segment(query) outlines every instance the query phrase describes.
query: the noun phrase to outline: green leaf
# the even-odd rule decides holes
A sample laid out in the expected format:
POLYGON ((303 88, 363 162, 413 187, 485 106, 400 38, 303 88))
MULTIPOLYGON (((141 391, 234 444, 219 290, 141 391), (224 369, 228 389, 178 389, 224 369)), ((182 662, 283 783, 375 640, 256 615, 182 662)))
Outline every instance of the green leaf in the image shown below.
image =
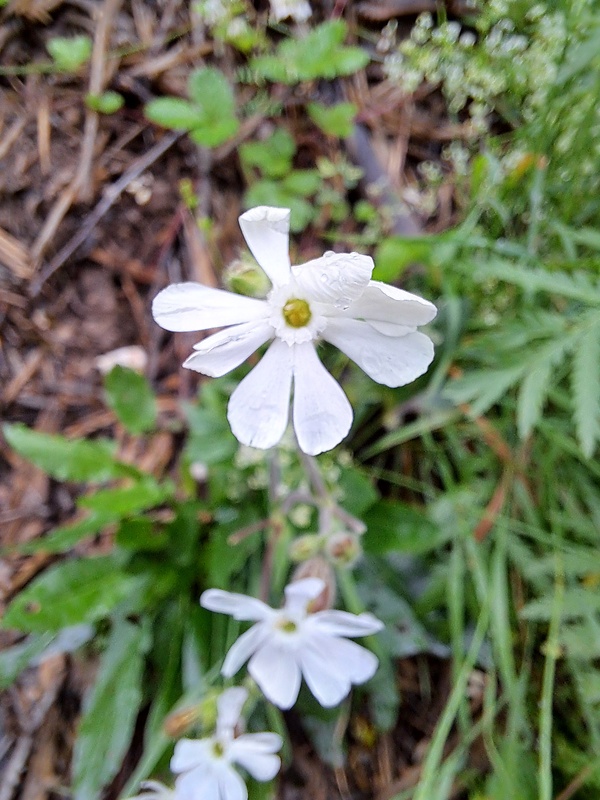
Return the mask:
POLYGON ((474 370, 462 378, 447 384, 443 391, 443 396, 458 405, 464 403, 471 403, 471 416, 476 417, 485 413, 491 406, 500 401, 513 385, 517 383, 526 368, 527 364, 519 364, 514 367, 499 369, 474 370))
POLYGON ((223 119, 214 121, 204 121, 202 125, 194 128, 190 132, 190 137, 198 144, 205 147, 216 147, 231 138, 239 129, 239 121, 233 117, 227 117, 223 119))
POLYGON ((233 92, 223 72, 214 68, 202 68, 191 73, 188 80, 188 95, 202 110, 204 116, 216 119, 220 117, 235 114, 235 100, 233 92))
POLYGON ((306 170, 294 170, 284 178, 282 184, 285 190, 297 195, 304 197, 309 197, 313 195, 318 191, 322 184, 322 179, 317 170, 308 169, 306 170))
POLYGON ((171 97, 155 98, 145 105, 144 112, 146 118, 164 127, 176 130, 190 130, 203 122, 202 111, 194 104, 181 98, 171 97))
POLYGON ((74 785, 74 800, 89 800, 99 797, 102 789, 117 773, 129 746, 143 695, 142 684, 144 657, 150 646, 150 637, 142 627, 126 621, 120 621, 113 627, 94 687, 85 699, 83 716, 80 723, 74 750, 73 781, 74 785))
POLYGON ((117 365, 106 375, 104 383, 108 405, 113 409, 121 422, 130 433, 137 434, 145 432, 154 427, 157 413, 155 397, 151 387, 146 378, 134 370, 117 365))
POLYGON ((384 239, 378 247, 375 253, 375 267, 373 275, 374 279, 389 282, 396 280, 409 265, 421 262, 428 262, 434 245, 430 240, 430 237, 413 237, 392 236, 384 239))
POLYGON ((542 409, 551 386, 557 364, 561 361, 570 341, 566 339, 553 341, 539 350, 526 373, 519 390, 517 402, 517 424, 520 437, 525 438, 533 429, 541 417, 542 409))
POLYGON ((89 509, 97 514, 108 513, 114 520, 138 513, 161 504, 174 495, 174 488, 170 483, 158 484, 153 478, 148 477, 131 486, 107 489, 98 491, 91 495, 80 498, 77 503, 79 507, 89 509))
POLYGON ((313 121, 322 131, 328 135, 343 138, 351 135, 353 128, 353 122, 358 110, 355 104, 348 102, 344 102, 331 106, 327 106, 317 103, 309 103, 307 107, 308 114, 313 121))
POLYGON ((69 72, 75 71, 81 66, 89 60, 92 50, 92 42, 91 37, 85 35, 70 37, 54 37, 46 45, 48 51, 54 62, 59 69, 69 72))
POLYGON ((365 475, 361 470, 354 468, 344 468, 341 473, 338 484, 342 494, 340 502, 344 509, 354 515, 359 516, 376 503, 379 498, 379 494, 373 485, 372 480, 365 475))
POLYGON ((370 58, 367 52, 361 48, 344 46, 343 41, 347 32, 347 24, 342 20, 331 20, 318 25, 302 38, 288 38, 280 44, 276 54, 256 57, 251 62, 251 68, 261 76, 269 80, 291 85, 295 83, 322 78, 333 78, 354 73, 368 64, 370 58))
POLYGON ((31 429, 20 423, 3 425, 3 433, 8 443, 15 451, 54 478, 61 481, 90 482, 102 482, 131 473, 131 468, 116 461, 113 455, 115 447, 114 443, 104 440, 89 441, 78 439, 69 440, 59 435, 46 434, 31 429))
POLYGON ((47 535, 15 547, 16 552, 29 554, 41 552, 50 553, 58 553, 67 552, 83 539, 99 532, 114 519, 111 513, 106 511, 101 513, 95 513, 85 518, 50 531, 47 535))
MULTIPOLYGON (((587 616, 600 609, 600 596, 597 592, 582 586, 568 588, 565 592, 562 608, 562 621, 577 619, 587 616)), ((553 611, 554 595, 550 594, 525 604, 519 614, 523 619, 548 622, 551 618, 553 611)))
POLYGON ((312 203, 288 191, 282 183, 268 180, 261 180, 254 184, 246 193, 244 200, 247 207, 251 207, 263 205, 270 205, 291 208, 290 230, 294 233, 302 232, 313 220, 317 211, 312 203))
POLYGON ((597 442, 600 437, 600 329, 599 325, 594 325, 583 333, 576 344, 573 355, 572 388, 574 408, 574 415, 578 439, 583 452, 589 459, 593 454, 597 442))
POLYGON ((253 141, 242 144, 239 150, 242 163, 245 169, 257 168, 266 178, 282 178, 292 170, 292 160, 296 150, 295 140, 285 128, 280 127, 275 130, 271 136, 262 141, 253 141))
POLYGON ((430 552, 440 546, 448 537, 421 512, 406 504, 397 502, 381 501, 369 510, 363 518, 368 530, 361 539, 365 552, 372 555, 383 555, 390 552, 401 552, 415 554, 430 552))
POLYGON ((114 113, 124 106, 124 97, 120 93, 113 91, 107 91, 100 94, 96 94, 88 93, 85 98, 85 102, 87 107, 96 112, 109 115, 114 113))
POLYGON ((121 572, 113 555, 67 561, 51 567, 34 580, 13 599, 6 610, 1 626, 31 632, 55 632, 65 627, 85 622, 92 623, 108 615, 114 607, 132 592, 139 579, 121 572))
POLYGON ((192 139, 203 146, 212 147, 220 144, 233 136, 239 128, 239 123, 235 115, 235 97, 232 89, 223 73, 219 69, 209 68, 205 68, 192 72, 188 81, 188 92, 200 112, 199 120, 193 127, 191 134, 192 139))

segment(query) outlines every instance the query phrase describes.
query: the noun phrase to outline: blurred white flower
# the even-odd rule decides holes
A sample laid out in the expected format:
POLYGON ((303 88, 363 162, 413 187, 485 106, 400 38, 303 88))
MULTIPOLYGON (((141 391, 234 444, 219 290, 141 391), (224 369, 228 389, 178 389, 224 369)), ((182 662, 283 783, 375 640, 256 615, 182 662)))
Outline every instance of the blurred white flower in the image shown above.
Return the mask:
POLYGON ((373 380, 393 388, 407 384, 425 372, 434 357, 432 340, 416 329, 434 319, 436 306, 415 295, 371 279, 373 259, 356 253, 344 254, 330 253, 299 266, 291 266, 288 253, 289 208, 257 207, 243 214, 238 221, 253 255, 274 284, 266 300, 250 298, 191 282, 171 285, 159 293, 153 303, 153 315, 158 324, 169 331, 191 331, 227 327, 194 345, 195 352, 184 362, 184 366, 213 377, 222 376, 240 365, 261 345, 274 340, 259 364, 243 379, 230 398, 227 415, 233 432, 241 443, 264 450, 277 444, 284 434, 288 421, 291 388, 294 383, 293 422, 299 445, 304 452, 315 455, 335 447, 348 434, 353 418, 352 408, 341 387, 318 360, 315 345, 320 338, 332 343, 360 366, 373 380))
POLYGON ((103 374, 107 374, 116 366, 126 367, 141 373, 145 370, 147 364, 148 358, 144 349, 137 345, 121 347, 103 354, 96 357, 94 362, 97 369, 103 374))
POLYGON ((129 800, 176 800, 176 796, 174 791, 158 781, 149 780, 141 783, 140 786, 142 793, 127 799, 129 800))
POLYGON ((217 715, 216 730, 214 736, 198 740, 182 739, 176 743, 170 766, 171 770, 178 775, 175 788, 175 800, 246 800, 248 793, 244 781, 233 765, 239 765, 258 781, 268 781, 275 777, 280 767, 280 758, 275 754, 281 749, 282 741, 278 734, 268 732, 244 734, 236 737, 235 732, 243 705, 248 695, 247 691, 239 686, 223 691, 217 702, 217 715))
POLYGON ((200 598, 201 605, 210 610, 231 615, 234 619, 256 621, 254 625, 239 638, 230 649, 223 664, 222 673, 225 677, 232 677, 249 658, 248 671, 268 699, 282 709, 289 709, 296 701, 303 676, 309 688, 321 705, 331 707, 340 703, 350 690, 352 684, 361 684, 373 677, 378 665, 377 657, 362 646, 343 638, 370 635, 382 629, 384 625, 369 613, 357 615, 337 610, 327 610, 310 613, 310 605, 321 593, 325 587, 324 581, 319 578, 310 577, 290 583, 285 590, 285 606, 281 609, 273 609, 258 599, 243 595, 215 589, 205 591, 200 598))
POLYGON ((289 18, 293 18, 296 22, 301 23, 305 22, 312 16, 312 10, 310 4, 307 0, 270 0, 271 9, 270 20, 277 22, 289 18))

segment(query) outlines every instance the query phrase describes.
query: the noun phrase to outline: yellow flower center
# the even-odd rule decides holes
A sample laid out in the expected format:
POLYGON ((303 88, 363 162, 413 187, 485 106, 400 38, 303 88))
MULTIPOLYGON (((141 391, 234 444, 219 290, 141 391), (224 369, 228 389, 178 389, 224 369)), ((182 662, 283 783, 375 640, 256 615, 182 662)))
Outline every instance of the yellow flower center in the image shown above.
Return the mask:
POLYGON ((282 310, 284 319, 289 326, 296 328, 305 327, 309 322, 312 316, 308 302, 302 299, 292 298, 285 303, 282 310))
POLYGON ((224 754, 225 750, 221 742, 217 741, 216 740, 213 744, 213 755, 218 758, 221 758, 224 754))
POLYGON ((279 621, 277 625, 281 630, 287 633, 294 633, 297 629, 297 625, 293 621, 284 618, 279 621))

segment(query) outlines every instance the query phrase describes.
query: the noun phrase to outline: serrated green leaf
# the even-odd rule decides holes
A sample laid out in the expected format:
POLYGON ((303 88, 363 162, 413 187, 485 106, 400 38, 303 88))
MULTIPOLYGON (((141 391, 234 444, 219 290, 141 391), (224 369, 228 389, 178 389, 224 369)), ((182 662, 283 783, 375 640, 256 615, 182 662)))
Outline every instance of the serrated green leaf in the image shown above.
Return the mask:
POLYGON ((57 480, 81 482, 102 482, 131 473, 131 468, 114 460, 115 444, 106 440, 98 440, 90 441, 78 439, 69 440, 59 435, 48 434, 35 431, 20 423, 3 425, 3 433, 10 446, 18 453, 57 480))
POLYGON ((295 140, 285 128, 279 126, 272 135, 263 141, 254 141, 243 143, 239 149, 241 161, 246 169, 257 168, 265 178, 281 178, 288 174, 292 168, 292 160, 296 150, 295 140))
POLYGON ((308 114, 313 121, 322 131, 328 135, 342 138, 349 136, 352 132, 353 126, 353 122, 358 110, 357 106, 353 103, 347 102, 343 102, 331 106, 327 106, 317 103, 308 103, 307 108, 308 114))
POLYGON ((155 98, 145 105, 144 112, 146 118, 164 127, 176 130, 190 130, 203 122, 203 116, 201 110, 194 104, 181 98, 171 97, 155 98))
POLYGON ((471 415, 476 417, 485 413, 489 408, 500 400, 520 378, 526 368, 526 364, 520 364, 514 367, 503 369, 475 370, 461 378, 446 385, 443 392, 443 396, 457 404, 471 403, 471 415))
POLYGON ((122 572, 113 556, 107 556, 68 561, 54 566, 44 572, 15 597, 6 610, 1 626, 29 632, 56 632, 62 628, 83 623, 92 623, 108 615, 116 605, 131 593, 139 579, 122 572))
MULTIPOLYGON (((562 621, 584 618, 600 608, 600 596, 596 591, 580 586, 565 589, 562 607, 562 621)), ((520 615, 523 619, 548 622, 551 618, 553 611, 554 595, 550 594, 527 603, 522 609, 520 615)))
POLYGON ((139 434, 147 431, 154 427, 157 413, 155 396, 149 383, 145 377, 134 370, 117 365, 106 375, 104 383, 107 403, 114 411, 121 422, 130 433, 139 434))
POLYGON ((600 437, 600 325, 593 325, 581 335, 575 346, 573 354, 572 387, 574 410, 574 416, 578 438, 582 451, 588 458, 592 456, 597 442, 600 437))
POLYGON ((304 197, 309 197, 313 195, 318 191, 322 184, 322 179, 317 170, 306 169, 308 170, 294 170, 282 180, 283 186, 285 190, 297 195, 304 197))
POLYGON ((210 118, 216 120, 220 117, 233 115, 235 111, 235 99, 232 89, 223 72, 214 68, 202 68, 191 73, 188 80, 188 93, 191 99, 202 111, 204 119, 210 118))
POLYGON ((94 687, 84 701, 84 712, 79 727, 74 750, 73 782, 74 800, 88 800, 99 797, 102 789, 117 773, 130 743, 143 694, 142 687, 144 656, 150 645, 150 637, 143 628, 126 621, 120 621, 113 627, 94 687))
POLYGON ((524 379, 520 387, 517 400, 517 426, 520 437, 525 438, 533 429, 541 417, 543 406, 547 398, 556 367, 562 359, 569 343, 568 339, 554 341, 540 349, 530 363, 530 368, 526 371, 524 379))
POLYGON ((276 55, 258 56, 251 61, 251 68, 261 76, 269 80, 289 84, 321 78, 334 78, 338 76, 351 74, 366 66, 370 59, 368 53, 360 48, 343 46, 343 41, 347 32, 347 24, 339 19, 325 22, 312 29, 305 37, 285 39, 279 46, 276 55))
POLYGON ((234 117, 226 117, 217 121, 203 121, 202 126, 194 127, 190 132, 190 137, 198 144, 205 147, 216 147, 229 139, 235 135, 239 128, 239 121, 234 117))

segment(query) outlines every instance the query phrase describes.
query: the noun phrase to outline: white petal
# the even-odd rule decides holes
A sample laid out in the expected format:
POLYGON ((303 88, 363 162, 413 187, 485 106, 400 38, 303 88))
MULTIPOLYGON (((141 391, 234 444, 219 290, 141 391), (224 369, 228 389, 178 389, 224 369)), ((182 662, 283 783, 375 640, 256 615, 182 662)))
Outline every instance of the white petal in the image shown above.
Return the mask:
POLYGON ((279 771, 281 763, 280 758, 273 754, 281 749, 282 743, 281 737, 276 734, 268 733, 259 733, 257 734, 244 734, 234 740, 228 750, 229 757, 237 764, 241 766, 255 779, 261 781, 271 780, 279 771))
POLYGON ((216 728, 218 737, 226 731, 233 731, 239 720, 243 706, 247 699, 248 693, 246 689, 242 687, 232 687, 227 689, 218 697, 217 704, 217 721, 216 728))
POLYGON ((271 345, 257 366, 245 377, 232 394, 229 402, 227 415, 233 433, 242 444, 261 449, 267 449, 277 444, 285 431, 288 421, 293 362, 293 348, 277 338, 271 345))
POLYGON ((175 785, 175 794, 176 800, 222 800, 218 783, 217 778, 213 771, 206 772, 200 769, 196 769, 177 778, 175 785))
POLYGON ((194 346, 195 352, 186 359, 182 366, 212 377, 220 377, 238 366, 273 335, 273 327, 267 322, 257 322, 253 321, 230 327, 216 333, 194 346))
POLYGON ((346 436, 352 424, 353 414, 351 406, 341 387, 320 362, 312 342, 294 345, 294 384, 293 417, 294 427, 300 448, 307 454, 316 455, 333 448, 346 436))
POLYGON ((270 641, 262 647, 251 659, 248 666, 249 672, 267 699, 282 709, 287 710, 293 705, 297 698, 301 681, 301 672, 293 652, 270 641))
POLYGON ((398 387, 410 383, 425 372, 433 359, 434 353, 433 343, 424 333, 416 332, 399 338, 387 336, 373 329, 368 323, 354 319, 338 318, 329 321, 323 337, 338 348, 354 361, 375 381, 390 387, 398 387))
POLYGON ((332 664, 338 669, 345 672, 353 684, 360 684, 370 679, 375 673, 378 667, 378 659, 371 651, 352 641, 334 637, 330 642, 329 656, 332 664))
POLYGON ((302 674, 311 692, 322 706, 329 707, 337 705, 350 692, 351 682, 347 674, 337 671, 329 658, 330 654, 327 648, 320 647, 320 642, 310 639, 306 643, 299 655, 301 663, 302 674))
POLYGON ((217 776, 220 794, 220 800, 247 800, 248 794, 246 785, 241 777, 232 767, 227 764, 219 765, 217 776))
POLYGON ((199 740, 194 740, 183 738, 176 743, 173 755, 170 762, 170 768, 173 773, 186 772, 200 766, 210 764, 211 758, 210 754, 211 740, 207 739, 199 740))
POLYGON ((309 636, 301 654, 301 668, 307 684, 320 703, 326 707, 330 707, 340 702, 347 694, 352 683, 357 684, 363 683, 374 675, 378 665, 378 659, 370 651, 351 641, 317 634, 309 636))
POLYGON ((270 632, 268 627, 259 623, 252 627, 237 639, 228 652, 223 664, 221 671, 222 675, 227 678, 232 677, 241 667, 263 644, 268 639, 270 632))
POLYGON ((310 615, 310 624, 322 633, 335 636, 362 637, 376 633, 384 629, 384 624, 371 614, 366 612, 358 615, 338 610, 326 610, 310 615))
POLYGON ((325 583, 322 579, 315 577, 310 577, 295 581, 286 586, 285 591, 285 611, 294 617, 299 616, 303 616, 310 601, 319 596, 325 587, 325 583))
POLYGON ((239 224, 245 239, 256 260, 266 273, 275 286, 282 285, 288 282, 290 274, 289 239, 290 209, 264 206, 260 206, 249 210, 239 217, 239 224))
POLYGON ((336 309, 341 310, 346 308, 361 295, 369 283, 374 264, 370 257, 356 253, 344 254, 339 254, 329 251, 321 257, 300 265, 292 267, 292 271, 295 281, 311 300, 333 305, 336 309))
POLYGON ((193 282, 170 285, 161 291, 153 300, 152 311, 155 321, 166 330, 178 332, 187 331, 198 331, 251 321, 265 318, 269 314, 268 305, 263 301, 246 297, 193 282))
POLYGON ((263 620, 271 617, 275 611, 258 599, 238 593, 232 593, 217 589, 209 589, 202 593, 200 600, 201 606, 209 610, 230 615, 235 619, 248 621, 263 620))
POLYGON ((414 294, 378 281, 370 281, 366 289, 348 310, 347 315, 359 319, 370 321, 390 322, 398 325, 415 326, 423 325, 431 321, 437 314, 437 309, 432 303, 414 294))

